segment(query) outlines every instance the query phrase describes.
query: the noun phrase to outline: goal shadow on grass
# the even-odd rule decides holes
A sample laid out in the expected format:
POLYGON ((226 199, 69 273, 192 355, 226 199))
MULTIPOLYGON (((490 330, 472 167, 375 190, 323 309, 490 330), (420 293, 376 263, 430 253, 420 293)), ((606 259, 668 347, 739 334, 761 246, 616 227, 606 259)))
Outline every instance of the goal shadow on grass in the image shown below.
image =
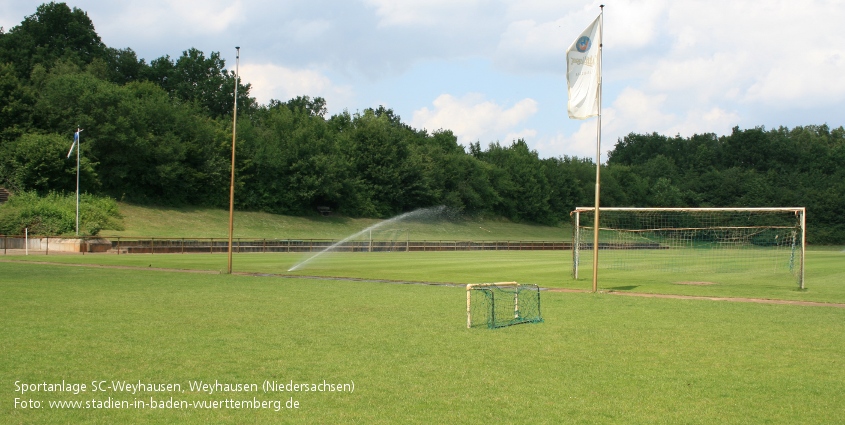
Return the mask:
POLYGON ((639 287, 641 285, 630 285, 626 286, 622 286, 610 287, 606 288, 607 290, 622 291, 628 291, 633 290, 639 287))

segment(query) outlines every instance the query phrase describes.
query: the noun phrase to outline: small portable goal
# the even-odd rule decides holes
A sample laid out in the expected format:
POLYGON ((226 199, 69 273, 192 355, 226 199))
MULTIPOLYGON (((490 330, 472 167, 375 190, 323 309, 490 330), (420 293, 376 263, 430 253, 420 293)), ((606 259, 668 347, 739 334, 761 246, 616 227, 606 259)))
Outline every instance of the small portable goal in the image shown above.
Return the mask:
POLYGON ((478 327, 486 327, 491 329, 526 323, 538 323, 543 321, 540 310, 540 288, 534 284, 524 285, 515 282, 471 284, 467 285, 467 328, 478 327))

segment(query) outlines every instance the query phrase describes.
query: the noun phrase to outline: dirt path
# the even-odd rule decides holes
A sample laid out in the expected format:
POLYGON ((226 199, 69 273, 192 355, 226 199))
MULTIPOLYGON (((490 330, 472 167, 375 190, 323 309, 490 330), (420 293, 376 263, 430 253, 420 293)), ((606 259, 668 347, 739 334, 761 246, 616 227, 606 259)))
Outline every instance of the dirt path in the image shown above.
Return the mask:
POLYGON ((184 269, 159 268, 131 266, 111 265, 88 264, 62 263, 43 261, 24 261, 0 259, 0 263, 5 262, 9 263, 28 264, 50 265, 76 267, 85 267, 109 269, 137 270, 154 271, 177 272, 207 274, 220 274, 219 271, 206 270, 184 269))
MULTIPOLYGON (((696 296, 682 295, 660 294, 611 291, 598 291, 602 293, 613 295, 654 298, 678 299, 691 300, 698 300, 721 301, 738 302, 768 304, 797 305, 802 306, 834 307, 839 308, 845 308, 845 303, 837 303, 791 300, 785 300, 752 298, 715 297, 707 296, 696 296)), ((556 288, 548 288, 548 292, 568 292, 589 293, 589 291, 583 290, 564 289, 556 288)))
MULTIPOLYGON (((614 291, 599 291, 599 293, 612 295, 654 298, 735 302, 823 307, 845 308, 845 303, 837 303, 791 300, 764 299, 758 298, 743 298, 699 296, 642 293, 614 291)), ((289 278, 324 280, 337 280, 402 284, 412 284, 442 286, 454 286, 461 287, 467 284, 444 282, 406 281, 382 279, 293 275, 246 272, 233 272, 233 274, 243 276, 289 278)), ((221 272, 209 270, 175 269, 146 267, 87 264, 75 264, 38 261, 24 261, 0 259, 0 262, 78 267, 87 267, 109 269, 136 270, 208 274, 221 274, 221 272)), ((576 293, 591 293, 585 290, 562 288, 541 288, 549 292, 576 293)))

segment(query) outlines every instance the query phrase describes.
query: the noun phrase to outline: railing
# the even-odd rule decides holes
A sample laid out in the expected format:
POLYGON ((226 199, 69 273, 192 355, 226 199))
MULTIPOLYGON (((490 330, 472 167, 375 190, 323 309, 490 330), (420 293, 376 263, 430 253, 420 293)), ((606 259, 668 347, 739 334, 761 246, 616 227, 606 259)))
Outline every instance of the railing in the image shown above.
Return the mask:
MULTIPOLYGON (((341 252, 391 252, 436 251, 501 250, 564 250, 571 249, 571 243, 558 241, 385 241, 351 241, 341 242, 325 239, 274 239, 234 238, 232 248, 233 253, 263 252, 318 252, 329 248, 341 252)), ((228 239, 222 238, 121 238, 111 240, 113 250, 119 254, 140 253, 219 253, 228 252, 228 239)))
MULTIPOLYGON (((572 250, 571 242, 556 241, 505 241, 415 240, 365 240, 340 242, 328 239, 302 239, 234 238, 232 249, 234 253, 317 252, 330 248, 342 252, 399 252, 509 250, 572 250)), ((58 237, 11 235, 0 235, 0 250, 4 255, 21 254, 26 250, 33 254, 106 252, 117 254, 212 253, 228 253, 228 238, 108 237, 72 237, 62 238, 58 237)))

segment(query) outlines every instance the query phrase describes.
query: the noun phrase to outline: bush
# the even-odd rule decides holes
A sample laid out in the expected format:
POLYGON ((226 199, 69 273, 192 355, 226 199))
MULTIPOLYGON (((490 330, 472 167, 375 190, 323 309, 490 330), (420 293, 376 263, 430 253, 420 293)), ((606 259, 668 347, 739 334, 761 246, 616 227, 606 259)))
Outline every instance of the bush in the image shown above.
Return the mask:
MULTIPOLYGON (((10 197, 9 201, 0 207, 0 234, 18 235, 23 234, 26 228, 30 234, 47 235, 75 234, 76 220, 76 200, 73 194, 68 195, 51 192, 41 198, 36 192, 21 192, 10 197)), ((114 199, 86 194, 81 194, 79 206, 80 222, 80 235, 97 235, 102 229, 123 230, 122 217, 114 199)))

